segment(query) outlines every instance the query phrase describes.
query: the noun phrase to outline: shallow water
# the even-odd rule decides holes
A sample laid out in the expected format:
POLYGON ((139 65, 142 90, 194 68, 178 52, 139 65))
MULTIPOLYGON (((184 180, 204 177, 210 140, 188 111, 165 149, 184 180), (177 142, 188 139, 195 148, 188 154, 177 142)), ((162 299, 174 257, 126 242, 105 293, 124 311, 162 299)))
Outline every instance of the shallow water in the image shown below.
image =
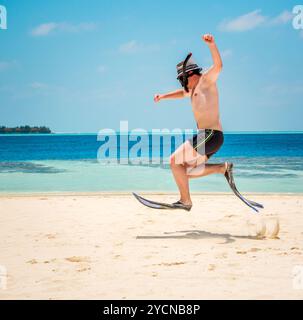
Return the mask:
MULTIPOLYGON (((148 159, 166 161, 170 153, 179 143, 171 146, 168 138, 162 139, 156 137, 153 144, 149 146, 150 137, 141 138, 141 150, 131 151, 134 143, 130 143, 128 148, 122 147, 117 157, 125 161, 129 152, 132 158, 139 158, 147 160, 144 165, 106 163, 113 155, 113 143, 108 143, 109 151, 100 154, 100 161, 97 160, 98 149, 103 145, 102 141, 97 141, 97 135, 38 135, 36 136, 0 136, 0 193, 37 192, 54 192, 58 191, 73 192, 112 191, 177 191, 168 164, 148 164, 148 159)), ((211 159, 212 163, 227 161, 235 162, 235 179, 240 190, 244 192, 303 192, 303 134, 226 134, 224 147, 211 159)), ((223 176, 211 176, 191 181, 191 190, 196 191, 219 192, 230 192, 229 188, 223 176)))

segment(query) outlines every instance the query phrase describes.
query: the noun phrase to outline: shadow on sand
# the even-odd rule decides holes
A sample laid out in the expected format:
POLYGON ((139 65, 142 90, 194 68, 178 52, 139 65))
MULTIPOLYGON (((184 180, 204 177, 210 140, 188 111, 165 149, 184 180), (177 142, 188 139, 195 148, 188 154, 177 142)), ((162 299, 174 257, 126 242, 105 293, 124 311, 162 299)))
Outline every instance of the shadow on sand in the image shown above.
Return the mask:
POLYGON ((238 239, 260 240, 260 238, 259 237, 249 236, 239 236, 228 234, 221 234, 198 230, 189 230, 185 231, 167 232, 162 235, 156 236, 158 235, 152 236, 137 236, 137 238, 135 239, 142 240, 165 239, 185 239, 198 240, 210 238, 213 239, 222 239, 225 241, 224 242, 220 244, 226 244, 235 242, 237 238, 238 239))

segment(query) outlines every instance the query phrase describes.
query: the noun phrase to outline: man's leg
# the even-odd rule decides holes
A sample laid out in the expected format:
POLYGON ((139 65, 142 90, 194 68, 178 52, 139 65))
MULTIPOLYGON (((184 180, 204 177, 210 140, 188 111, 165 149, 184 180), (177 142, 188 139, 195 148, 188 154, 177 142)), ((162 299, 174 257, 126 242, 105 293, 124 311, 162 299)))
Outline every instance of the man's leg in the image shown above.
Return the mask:
POLYGON ((179 189, 180 195, 180 200, 183 204, 187 205, 191 205, 192 203, 190 196, 189 187, 189 178, 187 175, 185 166, 181 164, 177 164, 176 165, 174 156, 172 156, 171 159, 171 164, 170 162, 172 172, 176 183, 179 189))
POLYGON ((170 159, 170 164, 173 175, 176 183, 179 189, 181 197, 180 200, 183 204, 188 205, 192 204, 190 195, 189 186, 189 178, 187 170, 188 163, 190 163, 194 166, 199 162, 201 164, 201 156, 196 152, 188 141, 181 146, 177 149, 170 159), (199 161, 200 158, 200 162, 199 161))
POLYGON ((179 189, 181 197, 180 200, 183 204, 188 205, 192 204, 189 187, 189 179, 198 178, 206 176, 213 174, 225 174, 226 170, 226 163, 222 164, 207 164, 208 157, 204 155, 201 155, 195 151, 191 144, 187 141, 177 149, 170 159, 170 164, 173 175, 176 183, 179 189))
POLYGON ((226 170, 226 165, 225 163, 221 164, 208 164, 204 163, 197 166, 188 166, 187 169, 187 174, 190 179, 198 178, 207 176, 213 174, 225 174, 226 170))

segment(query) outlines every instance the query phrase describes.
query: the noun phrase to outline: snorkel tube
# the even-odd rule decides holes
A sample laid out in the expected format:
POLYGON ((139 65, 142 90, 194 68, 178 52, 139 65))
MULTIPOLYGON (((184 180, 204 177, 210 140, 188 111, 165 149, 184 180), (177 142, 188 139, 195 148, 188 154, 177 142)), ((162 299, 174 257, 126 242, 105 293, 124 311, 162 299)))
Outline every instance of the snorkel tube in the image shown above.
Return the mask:
POLYGON ((192 53, 189 53, 184 61, 182 69, 183 75, 183 85, 186 92, 189 92, 188 85, 188 78, 186 74, 186 69, 187 63, 192 56, 192 53))

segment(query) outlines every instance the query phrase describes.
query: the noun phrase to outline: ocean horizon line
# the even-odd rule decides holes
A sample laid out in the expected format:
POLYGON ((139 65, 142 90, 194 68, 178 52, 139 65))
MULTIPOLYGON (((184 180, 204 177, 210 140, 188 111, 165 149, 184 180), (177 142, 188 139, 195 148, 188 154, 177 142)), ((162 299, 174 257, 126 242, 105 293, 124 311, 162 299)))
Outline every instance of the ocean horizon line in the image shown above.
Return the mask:
MULTIPOLYGON (((20 133, 4 134, 0 134, 0 137, 15 136, 37 136, 68 135, 83 135, 81 136, 90 135, 98 135, 100 131, 96 132, 65 132, 57 131, 59 132, 54 132, 47 134, 39 134, 41 133, 33 134, 20 133)), ((224 134, 229 134, 233 135, 242 134, 303 134, 303 131, 298 130, 298 131, 293 130, 295 131, 224 131, 224 134)), ((173 132, 162 132, 161 129, 150 129, 152 130, 144 131, 139 131, 141 130, 136 131, 136 134, 142 133, 146 133, 151 134, 153 130, 159 131, 155 133, 158 134, 165 135, 169 135, 173 132)), ((124 135, 128 134, 133 131, 124 132, 126 131, 116 131, 115 135, 116 134, 120 135, 124 135)), ((184 130, 190 130, 188 129, 181 129, 184 130)), ((174 129, 170 130, 173 131, 174 129)))

